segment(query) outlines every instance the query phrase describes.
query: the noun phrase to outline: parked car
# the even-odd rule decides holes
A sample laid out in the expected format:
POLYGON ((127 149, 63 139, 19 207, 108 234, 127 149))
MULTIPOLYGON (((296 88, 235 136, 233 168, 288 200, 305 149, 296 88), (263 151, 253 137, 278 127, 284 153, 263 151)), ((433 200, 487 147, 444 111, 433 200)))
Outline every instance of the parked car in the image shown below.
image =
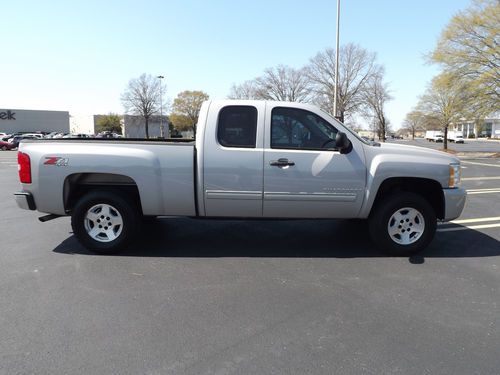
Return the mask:
POLYGON ((0 150, 4 151, 9 150, 13 150, 11 149, 15 148, 13 144, 6 141, 0 141, 0 150))
POLYGON ((17 148, 20 142, 23 140, 31 139, 32 140, 37 140, 41 139, 33 135, 17 135, 8 141, 15 146, 12 148, 17 148))
POLYGON ((44 137, 45 136, 41 133, 24 133, 23 136, 24 137, 27 139, 27 137, 31 137, 39 139, 43 139, 44 137))

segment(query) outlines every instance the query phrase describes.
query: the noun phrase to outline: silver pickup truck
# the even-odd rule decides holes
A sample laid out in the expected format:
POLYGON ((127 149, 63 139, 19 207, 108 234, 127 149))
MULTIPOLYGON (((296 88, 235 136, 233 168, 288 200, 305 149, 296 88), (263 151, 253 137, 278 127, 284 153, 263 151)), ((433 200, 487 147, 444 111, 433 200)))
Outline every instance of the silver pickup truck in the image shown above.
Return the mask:
POLYGON ((196 141, 189 142, 125 139, 70 139, 21 142, 18 153, 19 173, 22 191, 14 194, 19 207, 51 214, 40 218, 44 221, 60 216, 70 215, 74 234, 85 247, 100 253, 115 252, 129 243, 140 229, 144 217, 167 216, 181 216, 207 218, 307 218, 314 219, 337 218, 355 218, 368 219, 371 238, 381 250, 398 255, 412 254, 427 246, 435 234, 437 220, 447 221, 457 218, 463 210, 467 193, 460 186, 460 163, 457 158, 441 152, 423 148, 366 141, 326 113, 311 105, 268 101, 226 101, 206 101, 200 110, 196 141))

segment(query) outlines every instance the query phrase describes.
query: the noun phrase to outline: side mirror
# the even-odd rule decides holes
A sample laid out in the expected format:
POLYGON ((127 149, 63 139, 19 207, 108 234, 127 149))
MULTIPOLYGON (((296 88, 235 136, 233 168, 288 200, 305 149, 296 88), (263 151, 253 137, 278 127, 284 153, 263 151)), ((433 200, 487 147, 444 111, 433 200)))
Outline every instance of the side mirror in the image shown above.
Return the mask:
POLYGON ((351 141, 347 138, 346 134, 342 132, 338 132, 335 140, 336 146, 339 150, 341 154, 346 154, 352 151, 352 145, 351 141))

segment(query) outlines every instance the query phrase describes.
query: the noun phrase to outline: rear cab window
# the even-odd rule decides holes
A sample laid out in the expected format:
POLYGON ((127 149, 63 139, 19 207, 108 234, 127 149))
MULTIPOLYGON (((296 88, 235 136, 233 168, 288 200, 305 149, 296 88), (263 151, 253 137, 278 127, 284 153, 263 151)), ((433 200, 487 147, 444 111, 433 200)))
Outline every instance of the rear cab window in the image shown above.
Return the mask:
POLYGON ((256 148, 257 117, 257 108, 250 106, 239 105, 237 106, 226 106, 220 110, 217 125, 217 139, 220 145, 226 147, 249 148, 256 148))

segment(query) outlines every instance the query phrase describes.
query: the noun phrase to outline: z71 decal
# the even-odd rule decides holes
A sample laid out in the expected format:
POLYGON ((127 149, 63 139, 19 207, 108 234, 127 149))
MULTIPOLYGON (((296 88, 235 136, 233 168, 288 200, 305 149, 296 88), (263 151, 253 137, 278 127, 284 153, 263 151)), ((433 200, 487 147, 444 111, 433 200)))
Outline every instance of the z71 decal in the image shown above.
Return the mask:
POLYGON ((45 157, 46 161, 45 160, 44 165, 67 166, 69 161, 69 159, 68 158, 56 157, 45 157))

